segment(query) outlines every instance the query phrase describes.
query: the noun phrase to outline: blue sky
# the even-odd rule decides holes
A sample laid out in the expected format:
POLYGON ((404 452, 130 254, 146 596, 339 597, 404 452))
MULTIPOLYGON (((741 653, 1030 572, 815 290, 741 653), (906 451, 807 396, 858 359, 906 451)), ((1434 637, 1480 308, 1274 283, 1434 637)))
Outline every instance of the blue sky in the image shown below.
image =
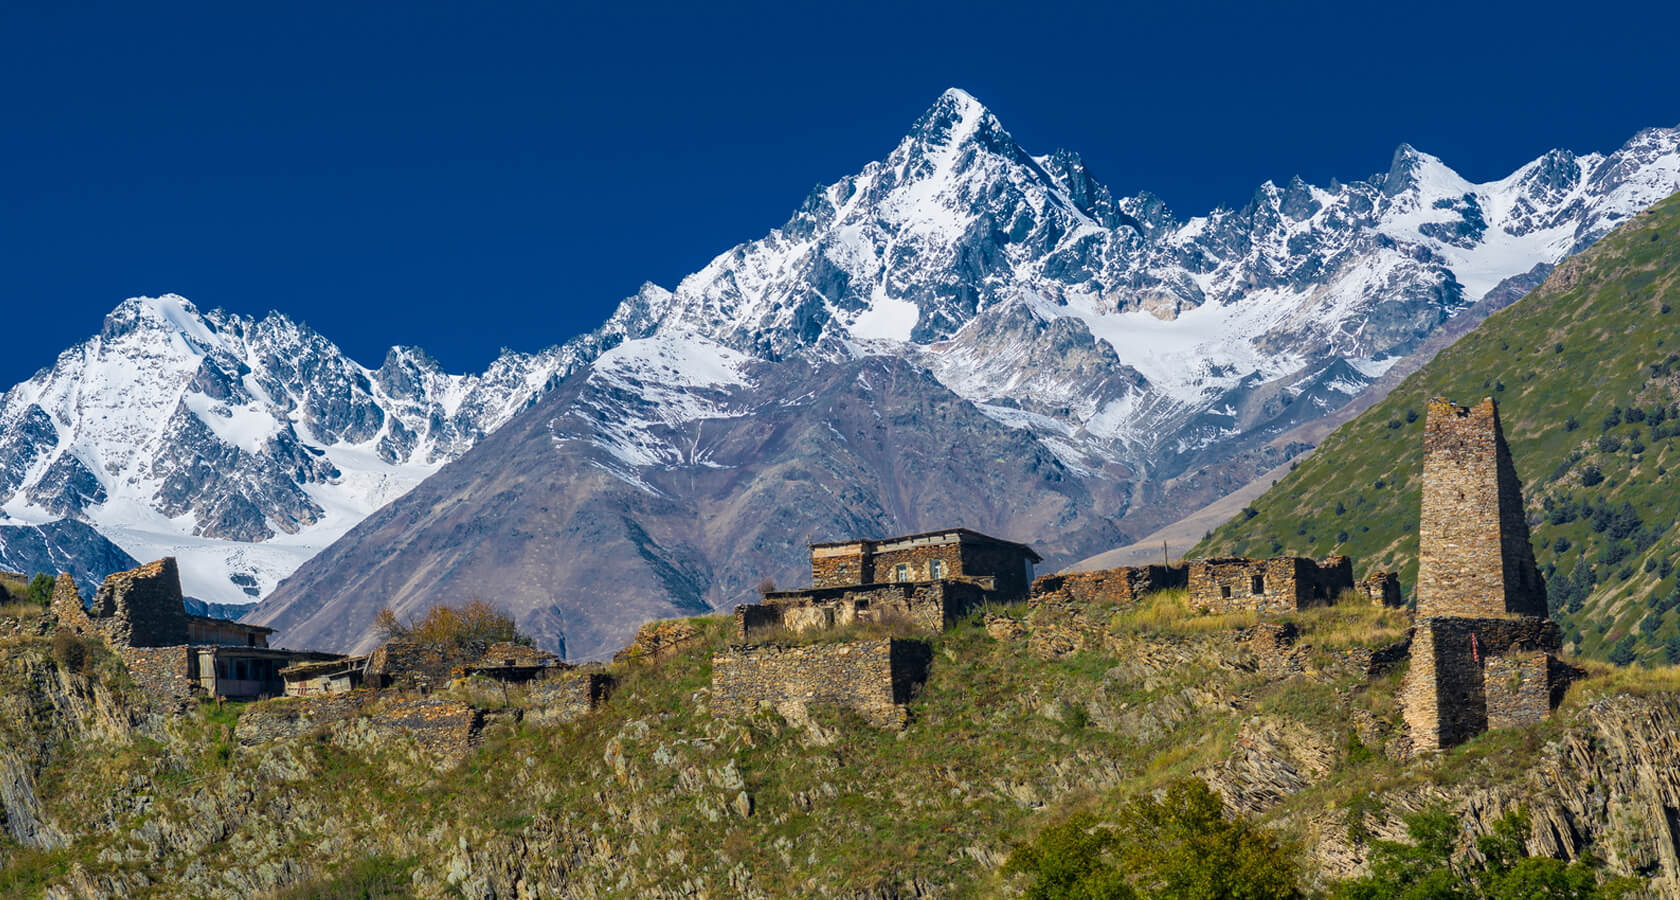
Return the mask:
POLYGON ((278 309, 313 326, 370 366, 394 343, 424 346, 453 371, 483 367, 503 345, 533 351, 593 327, 644 280, 670 286, 716 254, 782 223, 810 189, 883 156, 944 87, 962 86, 988 105, 1028 150, 1077 149, 1116 192, 1155 191, 1182 217, 1244 202, 1261 180, 1359 178, 1384 169, 1401 141, 1438 155, 1473 181, 1498 177, 1553 146, 1609 152, 1642 127, 1680 125, 1680 13, 1673 4, 1152 4, 518 4, 101 4, 8 2, 0 11, 0 69, 9 97, 0 118, 4 208, 0 242, 8 352, 0 355, 0 387, 20 380, 99 327, 100 318, 125 296, 171 292, 246 314, 278 309))

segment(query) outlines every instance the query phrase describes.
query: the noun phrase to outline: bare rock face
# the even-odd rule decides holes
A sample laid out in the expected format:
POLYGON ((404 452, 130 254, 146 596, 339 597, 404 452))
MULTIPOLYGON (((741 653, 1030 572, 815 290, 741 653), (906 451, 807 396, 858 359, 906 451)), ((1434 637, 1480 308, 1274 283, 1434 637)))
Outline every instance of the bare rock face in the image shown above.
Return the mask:
POLYGON ((347 649, 368 647, 373 614, 387 605, 403 616, 421 612, 442 596, 486 599, 507 608, 539 643, 578 659, 601 658, 626 645, 642 621, 725 609, 750 598, 766 574, 785 584, 804 583, 807 541, 925 531, 955 522, 1032 544, 1048 557, 1067 559, 1117 539, 1118 533, 1095 509, 1091 494, 1052 454, 1023 433, 996 423, 920 369, 891 357, 814 367, 802 359, 772 365, 743 360, 717 383, 685 384, 660 365, 662 345, 634 347, 561 385, 538 405, 403 498, 371 517, 289 579, 247 618, 279 628, 288 645, 347 649), (660 412, 676 404, 708 416, 668 422, 660 412), (664 408, 647 403, 659 391, 664 408))

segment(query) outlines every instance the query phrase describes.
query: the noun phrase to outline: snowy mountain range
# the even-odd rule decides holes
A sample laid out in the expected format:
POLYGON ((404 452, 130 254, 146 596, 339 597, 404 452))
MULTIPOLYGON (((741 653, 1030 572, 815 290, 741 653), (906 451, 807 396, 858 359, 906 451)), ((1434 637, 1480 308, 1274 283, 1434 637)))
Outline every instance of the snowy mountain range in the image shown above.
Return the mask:
POLYGON ((485 452, 471 451, 303 567, 253 613, 253 619, 322 639, 364 630, 374 601, 416 613, 435 595, 479 589, 522 612, 531 631, 584 657, 612 649, 640 617, 728 606, 747 598, 760 575, 799 581, 804 541, 969 524, 1036 545, 1052 564, 1079 558, 1167 522, 1303 448, 1267 445, 1274 435, 1338 409, 1455 317, 1485 314, 1490 298, 1521 296, 1556 263, 1680 186, 1680 130, 1647 130, 1610 156, 1551 153, 1496 182, 1472 185, 1433 157, 1402 146, 1385 173, 1353 184, 1262 186, 1247 206, 1180 221, 1149 194, 1117 199, 1073 154, 1029 155, 975 99, 955 89, 942 96, 887 158, 812 194, 782 228, 722 255, 669 291, 648 284, 586 340, 607 351, 589 361, 485 452), (948 411, 931 422, 920 403, 948 411), (546 547, 540 560, 513 548, 546 547))
MULTIPOLYGON (((189 593, 220 602, 259 595, 313 557, 255 616, 279 624, 332 621, 341 641, 366 623, 322 611, 343 565, 380 566, 368 534, 410 546, 409 568, 439 547, 538 539, 423 513, 408 490, 448 462, 458 500, 476 472, 501 471, 503 499, 535 489, 468 448, 513 419, 558 459, 541 490, 565 495, 564 506, 636 525, 623 561, 663 575, 621 579, 627 591, 665 591, 669 610, 729 605, 751 594, 747 567, 795 578, 803 539, 953 524, 937 502, 912 503, 898 455, 858 451, 848 477, 876 482, 847 496, 843 481, 815 479, 850 516, 807 507, 778 520, 784 539, 738 534, 763 546, 735 549, 686 536, 675 523, 705 529, 731 497, 748 497, 761 515, 783 501, 787 470, 754 462, 755 451, 796 467, 799 453, 844 452, 815 439, 787 444, 764 429, 823 420, 815 398, 873 411, 932 454, 972 439, 1041 460, 1020 474, 1032 484, 976 501, 973 521, 1072 559, 1150 530, 1302 449, 1267 445, 1280 432, 1338 409, 1450 320, 1527 291, 1556 263, 1680 186, 1680 129, 1647 129, 1610 155, 1551 152, 1498 181, 1473 185, 1435 158, 1403 145, 1385 173, 1351 183, 1262 185, 1245 207, 1180 220, 1152 195, 1116 196, 1071 152, 1031 156, 975 98, 955 89, 943 94, 886 158, 811 194, 783 227, 723 254, 670 290, 647 284, 594 332, 535 355, 507 354, 481 376, 444 375, 421 351, 396 349, 377 370, 354 364, 322 337, 275 314, 261 321, 198 311, 179 297, 125 301, 97 335, 0 399, 0 498, 14 523, 81 518, 134 556, 181 555, 189 593), (967 405, 961 433, 892 418, 914 403, 896 381, 913 377, 921 393, 967 405), (315 553, 340 537, 367 552, 315 553), (388 501, 381 526, 352 527, 388 501)), ((609 646, 628 625, 599 609, 616 601, 652 614, 657 607, 597 584, 587 609, 565 596, 583 583, 560 571, 501 597, 525 615, 544 610, 542 632, 582 654, 609 646)), ((416 608, 436 585, 388 571, 361 586, 381 603, 416 608)), ((981 489, 952 470, 920 476, 981 489)), ((575 561, 589 549, 554 548, 575 561)))
MULTIPOLYGON (((204 314, 183 297, 128 299, 107 316, 98 334, 61 354, 54 365, 0 396, 0 497, 10 525, 38 525, 62 519, 84 520, 134 558, 178 556, 187 593, 211 602, 251 602, 373 510, 400 495, 532 402, 565 366, 558 349, 535 355, 505 353, 483 375, 446 375, 423 351, 395 347, 377 370, 360 366, 319 334, 276 313, 257 321, 216 310, 204 314)), ((75 531, 54 544, 61 557, 73 560, 92 551, 75 531)))

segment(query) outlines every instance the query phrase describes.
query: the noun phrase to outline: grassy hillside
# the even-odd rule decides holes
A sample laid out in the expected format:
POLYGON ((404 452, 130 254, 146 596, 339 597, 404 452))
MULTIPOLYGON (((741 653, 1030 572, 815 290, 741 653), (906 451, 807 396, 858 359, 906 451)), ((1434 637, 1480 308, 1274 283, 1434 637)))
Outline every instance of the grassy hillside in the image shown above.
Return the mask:
POLYGON ((1398 570, 1409 593, 1415 583, 1423 418, 1426 401, 1440 395, 1465 405, 1488 395, 1496 399, 1525 493, 1537 557, 1548 580, 1554 610, 1579 653, 1624 661, 1680 662, 1680 575, 1675 572, 1680 499, 1668 471, 1680 467, 1680 294, 1680 201, 1680 195, 1657 204, 1558 269, 1533 294, 1493 317, 1406 380, 1386 399, 1332 434, 1315 453, 1234 519, 1210 534, 1191 554, 1349 553, 1361 571, 1398 570))
POLYGON ((1497 813, 1521 803, 1540 821, 1569 821, 1619 871, 1670 872, 1640 828, 1661 816, 1533 785, 1577 782, 1588 765, 1613 798, 1659 797, 1672 770, 1673 669, 1576 687, 1556 720, 1489 736, 1421 761, 1405 757, 1394 695, 1400 673, 1366 676, 1370 650, 1404 634, 1405 616, 1370 605, 1311 611, 1298 617, 1300 643, 1269 667, 1249 638, 1254 616, 1189 617, 1179 592, 1109 622, 1102 647, 1048 660, 1030 652, 1032 631, 1001 639, 973 620, 932 639, 934 668, 903 732, 873 730, 845 711, 817 711, 797 722, 767 710, 745 719, 715 719, 709 712, 710 654, 728 638, 726 620, 697 620, 703 639, 661 665, 619 670, 621 685, 605 707, 580 721, 552 725, 505 715, 526 700, 518 689, 499 697, 483 743, 457 764, 439 764, 403 740, 370 740, 357 720, 246 748, 233 739, 237 718, 292 701, 201 708, 184 717, 149 718, 134 711, 126 679, 103 658, 67 668, 45 636, 0 637, 0 768, 15 774, 10 802, 36 834, 31 847, 0 837, 0 896, 30 897, 58 885, 80 895, 158 897, 555 896, 821 896, 854 898, 1008 896, 1022 887, 997 868, 1017 844, 1074 814, 1109 819, 1128 801, 1187 774, 1203 778, 1240 810, 1300 848, 1308 879, 1348 874, 1375 838, 1399 836, 1403 816, 1438 804, 1463 817, 1467 833, 1484 833, 1497 813))

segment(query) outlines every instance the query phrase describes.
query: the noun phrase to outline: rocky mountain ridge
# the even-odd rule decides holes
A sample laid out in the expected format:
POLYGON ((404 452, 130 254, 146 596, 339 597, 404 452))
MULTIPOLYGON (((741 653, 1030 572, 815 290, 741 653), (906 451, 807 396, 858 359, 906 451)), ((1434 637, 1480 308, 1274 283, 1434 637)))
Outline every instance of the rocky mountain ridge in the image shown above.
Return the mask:
MULTIPOLYGON (((102 334, 5 396, 0 418, 0 494, 15 521, 84 518, 136 557, 181 556, 190 594, 222 602, 261 595, 382 504, 393 500, 570 375, 593 380, 588 409, 552 410, 554 447, 607 452, 590 466, 641 492, 695 502, 676 488, 650 489, 663 478, 714 473, 695 438, 727 420, 751 432, 763 401, 720 407, 688 385, 747 360, 772 367, 799 360, 815 375, 868 359, 897 359, 932 376, 926 390, 959 399, 1053 460, 1090 500, 1091 512, 1062 521, 988 519, 1009 536, 1086 555, 1150 530, 1305 448, 1270 444, 1272 436, 1338 408, 1434 333, 1532 285, 1547 269, 1680 184, 1680 131, 1649 129, 1610 155, 1552 152, 1498 181, 1472 185, 1432 156, 1402 146, 1385 173, 1342 185, 1264 184, 1245 207, 1181 220, 1152 195, 1117 196, 1072 152, 1030 155, 976 99, 955 89, 942 95, 886 158, 812 193, 783 227, 723 254, 670 290, 647 284, 594 332, 537 355, 507 354, 483 376, 445 376, 419 351, 397 350, 376 370, 350 363, 321 337, 282 320, 200 315, 180 298, 132 301, 114 313, 102 334), (633 390, 609 386, 617 350, 634 359, 669 351, 675 391, 648 376, 633 390)), ((645 545, 621 562, 661 572, 676 557, 690 570, 750 568, 785 579, 797 573, 791 539, 756 548, 645 545)), ((866 514, 799 520, 796 539, 839 537, 836 526, 883 533, 949 525, 949 511, 886 505, 866 514)), ((666 612, 742 600, 742 578, 726 572, 697 579, 666 612)), ((577 583, 520 585, 502 598, 522 614, 568 604, 577 583)), ((430 587, 392 572, 378 601, 408 607, 430 587)), ((900 473, 864 468, 856 476, 894 496, 900 473)), ((810 394, 788 367, 770 381, 790 400, 810 394)), ((775 484, 744 486, 755 503, 776 504, 775 484)), ((965 435, 932 435, 918 453, 961 442, 965 435)), ((317 564, 298 584, 342 582, 317 564)), ((294 595, 282 590, 259 616, 275 617, 294 595)), ((656 534, 670 526, 638 519, 633 530, 656 534)), ((983 501, 1000 510, 1016 502, 1008 492, 983 501)), ((604 498, 599 517, 613 518, 618 501, 604 498)), ((409 541, 468 542, 461 534, 409 541)))
POLYGON ((1680 187, 1680 130, 1649 130, 1609 157, 1553 153, 1492 184, 1471 185, 1436 159, 1403 146, 1385 174, 1343 186, 1265 185, 1247 207, 1180 222, 1153 197, 1115 198, 1072 153, 1035 157, 1018 146, 989 111, 965 93, 947 91, 885 160, 812 194, 784 227, 722 255, 669 291, 650 285, 624 303, 579 353, 600 353, 520 423, 525 446, 470 451, 450 466, 450 489, 408 495, 302 567, 251 615, 301 640, 364 646, 374 610, 385 605, 413 614, 440 592, 479 591, 505 604, 557 648, 556 621, 570 622, 563 645, 579 658, 609 653, 627 639, 635 619, 741 603, 761 577, 801 584, 801 541, 914 532, 961 523, 1039 546, 1051 568, 1110 548, 1216 496, 1306 447, 1269 445, 1271 436, 1337 409, 1450 321, 1483 312, 1648 203, 1680 187), (856 403, 878 415, 893 454, 855 453, 859 428, 823 418, 856 403), (580 538, 554 561, 520 572, 509 564, 555 539, 529 536, 535 521, 580 538), (794 408, 850 444, 782 444, 781 418, 794 408), (968 406, 962 432, 943 431, 915 412, 923 404, 968 406), (845 404, 825 386, 837 367, 859 372, 845 404), (916 394, 880 392, 874 370, 914 381, 916 394), (811 498, 811 469, 849 474, 811 498), (534 505, 549 511, 510 521, 505 512, 534 505), (945 463, 905 469, 893 455, 945 463), (1010 456, 974 456, 980 447, 1011 447, 1010 456), (1089 500, 1048 515, 1075 494, 1089 500))
MULTIPOLYGON (((61 354, 55 364, 0 397, 0 503, 12 521, 33 525, 68 519, 85 522, 136 557, 181 556, 189 593, 206 600, 250 602, 365 515, 402 493, 526 406, 567 366, 558 348, 534 355, 506 353, 480 375, 448 375, 422 350, 394 347, 376 370, 360 366, 315 331, 274 312, 260 320, 215 310, 203 314, 186 298, 168 296, 126 300, 107 316, 98 335, 61 354)), ((55 554, 70 560, 98 551, 91 543, 71 534, 53 544, 55 554)))

